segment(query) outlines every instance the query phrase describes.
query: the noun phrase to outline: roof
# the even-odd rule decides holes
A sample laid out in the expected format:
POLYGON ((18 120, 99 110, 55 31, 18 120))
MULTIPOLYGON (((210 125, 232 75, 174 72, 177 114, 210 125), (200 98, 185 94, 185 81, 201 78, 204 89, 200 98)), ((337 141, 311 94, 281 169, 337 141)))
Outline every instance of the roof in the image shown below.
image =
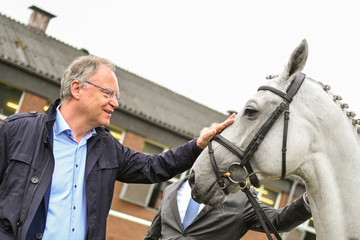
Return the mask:
MULTIPOLYGON (((119 108, 133 115, 190 137, 198 136, 200 130, 214 122, 220 122, 226 119, 226 115, 209 108, 139 76, 129 72, 117 66, 115 73, 118 76, 121 99, 119 108)), ((45 80, 52 81, 56 81, 60 86, 60 81, 63 73, 67 66, 77 57, 88 54, 87 50, 78 49, 45 34, 39 34, 30 27, 14 20, 4 15, 0 14, 0 61, 12 62, 13 65, 28 69, 43 76, 45 80)))

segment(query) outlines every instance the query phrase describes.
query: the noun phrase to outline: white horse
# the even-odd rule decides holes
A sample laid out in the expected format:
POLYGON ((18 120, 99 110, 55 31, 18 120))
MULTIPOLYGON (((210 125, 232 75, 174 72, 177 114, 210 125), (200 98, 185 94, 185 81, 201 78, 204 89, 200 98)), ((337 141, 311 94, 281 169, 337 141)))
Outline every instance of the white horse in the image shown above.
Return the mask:
MULTIPOLYGON (((288 122, 286 161, 286 168, 282 163, 282 152, 285 120, 282 113, 269 130, 255 152, 250 157, 249 162, 260 182, 269 179, 281 179, 283 169, 286 177, 293 174, 299 176, 305 181, 313 216, 317 237, 321 240, 360 239, 360 207, 356 201, 360 201, 360 158, 359 121, 353 118, 355 114, 346 110, 346 105, 340 102, 340 97, 331 93, 328 86, 306 77, 290 104, 290 118, 288 122)), ((263 89, 247 102, 245 106, 237 115, 234 123, 223 131, 221 135, 246 153, 246 149, 258 131, 284 99, 268 89, 263 89)), ((191 171, 189 181, 192 187, 192 193, 195 200, 212 206, 216 206, 224 202, 226 195, 217 183, 217 179, 210 162, 209 152, 205 149, 195 163, 191 171)), ((294 50, 282 74, 275 76, 271 76, 266 85, 284 92, 304 68, 308 54, 308 45, 304 39, 299 46, 294 50)), ((213 139, 212 146, 216 162, 220 172, 226 172, 229 165, 235 162, 240 162, 239 157, 213 139)), ((239 190, 238 185, 230 180, 231 175, 242 174, 233 170, 221 177, 229 193, 233 193, 239 190)))

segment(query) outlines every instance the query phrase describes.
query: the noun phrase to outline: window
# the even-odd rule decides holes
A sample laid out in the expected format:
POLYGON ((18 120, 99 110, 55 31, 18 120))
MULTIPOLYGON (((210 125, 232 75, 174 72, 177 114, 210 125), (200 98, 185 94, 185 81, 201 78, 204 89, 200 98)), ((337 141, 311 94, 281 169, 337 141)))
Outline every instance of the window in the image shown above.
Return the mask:
POLYGON ((51 105, 53 103, 50 101, 48 101, 46 105, 43 107, 43 111, 46 112, 51 105))
MULTIPOLYGON (((287 232, 283 233, 282 239, 291 240, 315 240, 316 236, 314 226, 313 220, 311 217, 311 219, 289 232, 287 232)), ((258 195, 257 195, 261 202, 270 207, 277 208, 279 207, 281 196, 281 192, 271 187, 265 185, 261 185, 260 188, 255 188, 258 193, 258 195)))
POLYGON ((145 144, 143 148, 143 153, 151 154, 155 154, 162 153, 164 150, 164 148, 160 146, 158 146, 154 144, 147 141, 146 143, 145 141, 145 144))
POLYGON ((286 234, 286 238, 283 239, 290 240, 314 240, 316 239, 316 235, 314 225, 312 217, 311 219, 302 224, 295 229, 289 232, 290 233, 284 233, 286 234))
POLYGON ((316 240, 316 235, 313 220, 313 218, 311 218, 311 219, 307 221, 303 224, 300 227, 300 228, 303 227, 303 238, 302 236, 301 240, 316 240))
MULTIPOLYGON (((128 201, 133 203, 144 207, 148 207, 157 209, 162 198, 162 193, 165 187, 185 176, 187 174, 186 172, 176 176, 172 179, 168 180, 168 181, 155 184, 124 184, 119 197, 123 200, 128 201)), ((149 154, 159 154, 169 149, 166 146, 158 143, 151 140, 146 140, 145 144, 143 148, 143 152, 149 154)))
POLYGON ((17 113, 20 104, 23 91, 14 88, 4 84, 0 83, 0 119, 4 119, 8 116, 17 113))
POLYGON ((123 130, 122 130, 116 126, 112 125, 111 124, 108 128, 108 129, 115 139, 116 139, 122 143, 125 135, 125 131, 123 130))
POLYGON ((281 194, 282 193, 277 190, 275 190, 275 189, 265 185, 261 185, 260 188, 255 188, 258 193, 258 197, 260 200, 262 202, 269 207, 278 208, 279 204, 280 204, 281 194))

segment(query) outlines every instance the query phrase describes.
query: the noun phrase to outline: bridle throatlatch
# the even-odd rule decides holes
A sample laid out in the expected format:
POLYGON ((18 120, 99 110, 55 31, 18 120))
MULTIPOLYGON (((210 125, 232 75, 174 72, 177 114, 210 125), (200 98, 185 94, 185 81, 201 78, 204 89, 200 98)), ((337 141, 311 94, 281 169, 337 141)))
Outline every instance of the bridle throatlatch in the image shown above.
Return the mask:
POLYGON ((305 74, 301 73, 292 81, 285 93, 273 87, 265 85, 259 87, 258 91, 263 90, 267 90, 272 92, 284 99, 257 132, 245 151, 242 150, 230 141, 218 134, 214 136, 212 140, 216 141, 237 156, 241 161, 229 164, 227 171, 220 172, 220 171, 216 163, 211 141, 208 144, 208 148, 211 164, 219 185, 227 196, 229 193, 224 178, 226 178, 230 181, 238 184, 240 188, 248 197, 269 239, 272 239, 269 228, 276 237, 276 239, 281 239, 275 228, 270 221, 250 191, 250 186, 246 180, 248 177, 253 187, 260 187, 260 184, 256 175, 251 166, 249 161, 266 135, 280 115, 284 112, 284 121, 282 149, 282 166, 281 179, 285 179, 286 173, 286 169, 287 135, 290 112, 289 108, 293 98, 301 86, 305 78, 305 74))

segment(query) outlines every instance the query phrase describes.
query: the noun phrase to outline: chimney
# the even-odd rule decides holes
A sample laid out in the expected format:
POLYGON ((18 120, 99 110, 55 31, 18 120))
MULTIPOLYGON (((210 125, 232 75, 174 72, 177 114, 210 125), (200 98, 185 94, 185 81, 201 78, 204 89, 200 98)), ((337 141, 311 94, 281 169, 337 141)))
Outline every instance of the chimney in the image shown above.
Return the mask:
POLYGON ((33 10, 33 12, 31 16, 27 25, 34 29, 37 32, 45 34, 48 24, 51 18, 56 17, 56 16, 45 11, 33 5, 34 6, 28 7, 33 10))

